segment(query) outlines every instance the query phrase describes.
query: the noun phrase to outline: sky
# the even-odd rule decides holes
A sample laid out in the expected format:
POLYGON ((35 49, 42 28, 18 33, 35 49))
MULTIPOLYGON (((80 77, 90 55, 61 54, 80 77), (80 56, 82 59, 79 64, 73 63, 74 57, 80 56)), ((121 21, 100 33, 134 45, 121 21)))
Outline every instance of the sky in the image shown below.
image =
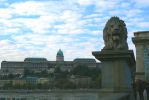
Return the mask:
POLYGON ((92 55, 92 51, 99 51, 103 48, 104 44, 103 37, 103 29, 108 19, 113 16, 117 16, 121 19, 125 21, 127 27, 128 33, 128 38, 127 40, 129 45, 129 49, 133 49, 135 53, 135 47, 131 39, 134 35, 132 34, 137 31, 144 31, 149 30, 149 0, 0 0, 0 62, 5 60, 6 61, 23 61, 27 57, 43 57, 53 61, 56 59, 56 54, 59 49, 63 51, 65 59, 71 61, 77 58, 94 58, 92 55))

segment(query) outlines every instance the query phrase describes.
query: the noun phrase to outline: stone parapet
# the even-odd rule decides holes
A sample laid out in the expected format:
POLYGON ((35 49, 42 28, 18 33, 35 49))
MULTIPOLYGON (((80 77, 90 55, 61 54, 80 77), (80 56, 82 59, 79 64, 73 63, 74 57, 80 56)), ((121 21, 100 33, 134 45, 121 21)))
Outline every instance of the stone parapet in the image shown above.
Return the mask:
POLYGON ((19 90, 21 91, 15 90, 6 90, 4 91, 0 90, 0 100, 129 100, 130 94, 126 92, 124 93, 123 93, 119 91, 114 92, 110 91, 108 91, 100 89, 87 89, 81 90, 81 89, 79 90, 31 90, 33 91, 29 90, 19 90))

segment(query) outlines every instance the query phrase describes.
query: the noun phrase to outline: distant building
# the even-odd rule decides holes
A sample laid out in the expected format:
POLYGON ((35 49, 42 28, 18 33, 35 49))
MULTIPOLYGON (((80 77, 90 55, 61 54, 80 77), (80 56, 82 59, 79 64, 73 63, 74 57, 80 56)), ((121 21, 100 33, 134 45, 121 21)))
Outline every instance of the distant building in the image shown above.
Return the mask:
POLYGON ((86 58, 77 58, 72 61, 64 61, 64 56, 62 50, 59 50, 57 53, 56 57, 56 61, 49 61, 45 58, 25 58, 24 61, 2 61, 1 66, 0 74, 2 75, 3 73, 4 75, 11 74, 23 74, 25 69, 34 70, 32 71, 38 72, 46 70, 49 72, 54 72, 54 68, 57 66, 59 66, 62 71, 67 71, 65 70, 69 71, 74 67, 75 67, 81 64, 82 65, 89 66, 87 67, 92 68, 99 67, 100 65, 100 63, 98 63, 94 60, 96 59, 86 58))
POLYGON ((38 78, 37 84, 38 83, 42 84, 49 83, 50 80, 47 78, 38 78))
POLYGON ((97 67, 96 64, 96 63, 95 59, 88 59, 90 58, 86 59, 82 58, 76 58, 78 59, 74 59, 73 64, 74 68, 75 67, 79 65, 85 65, 89 67, 89 68, 93 68, 97 67))
POLYGON ((38 79, 40 78, 34 77, 26 77, 22 78, 17 78, 12 80, 12 84, 14 85, 18 85, 19 83, 19 85, 30 84, 37 84, 38 83, 38 79))
POLYGON ((89 87, 91 83, 91 77, 86 76, 72 75, 71 77, 70 75, 69 81, 71 81, 74 85, 75 83, 76 87, 84 88, 85 87, 89 87))
POLYGON ((2 61, 1 66, 1 74, 11 74, 9 73, 14 74, 22 74, 24 71, 24 69, 29 69, 37 71, 47 70, 48 68, 48 64, 49 64, 47 60, 44 58, 24 58, 26 59, 22 62, 16 61, 2 61))
POLYGON ((47 78, 43 78, 31 77, 24 77, 26 78, 21 78, 13 79, 12 82, 13 85, 17 85, 20 84, 18 85, 31 84, 42 84, 49 83, 49 80, 47 78))

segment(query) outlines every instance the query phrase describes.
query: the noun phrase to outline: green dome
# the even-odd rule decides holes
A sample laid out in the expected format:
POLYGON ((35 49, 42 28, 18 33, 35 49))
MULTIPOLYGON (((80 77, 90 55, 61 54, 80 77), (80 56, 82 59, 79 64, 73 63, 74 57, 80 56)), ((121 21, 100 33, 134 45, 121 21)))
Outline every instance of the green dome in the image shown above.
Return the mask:
POLYGON ((63 53, 60 48, 58 52, 57 51, 57 56, 63 57, 63 53))

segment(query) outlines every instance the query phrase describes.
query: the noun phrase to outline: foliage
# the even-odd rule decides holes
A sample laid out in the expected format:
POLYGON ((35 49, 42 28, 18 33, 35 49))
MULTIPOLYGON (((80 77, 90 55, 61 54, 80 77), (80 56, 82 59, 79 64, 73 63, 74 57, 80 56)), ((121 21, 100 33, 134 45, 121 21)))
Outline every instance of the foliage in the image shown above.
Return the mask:
POLYGON ((69 89, 67 88, 71 89, 74 89, 75 87, 75 85, 67 79, 63 78, 65 79, 60 79, 56 80, 54 84, 56 88, 65 89, 69 89))
POLYGON ((11 82, 4 84, 2 88, 3 89, 12 89, 12 82, 11 82))
POLYGON ((70 74, 84 76, 88 76, 92 78, 94 81, 100 74, 101 76, 101 72, 99 68, 88 68, 88 66, 84 65, 79 65, 77 66, 73 69, 72 70, 70 73, 70 74))
POLYGON ((89 70, 88 66, 84 65, 80 65, 76 66, 76 67, 72 69, 71 74, 75 75, 88 76, 90 70, 89 70))
POLYGON ((61 73, 61 71, 60 66, 56 66, 54 72, 55 73, 61 73))

